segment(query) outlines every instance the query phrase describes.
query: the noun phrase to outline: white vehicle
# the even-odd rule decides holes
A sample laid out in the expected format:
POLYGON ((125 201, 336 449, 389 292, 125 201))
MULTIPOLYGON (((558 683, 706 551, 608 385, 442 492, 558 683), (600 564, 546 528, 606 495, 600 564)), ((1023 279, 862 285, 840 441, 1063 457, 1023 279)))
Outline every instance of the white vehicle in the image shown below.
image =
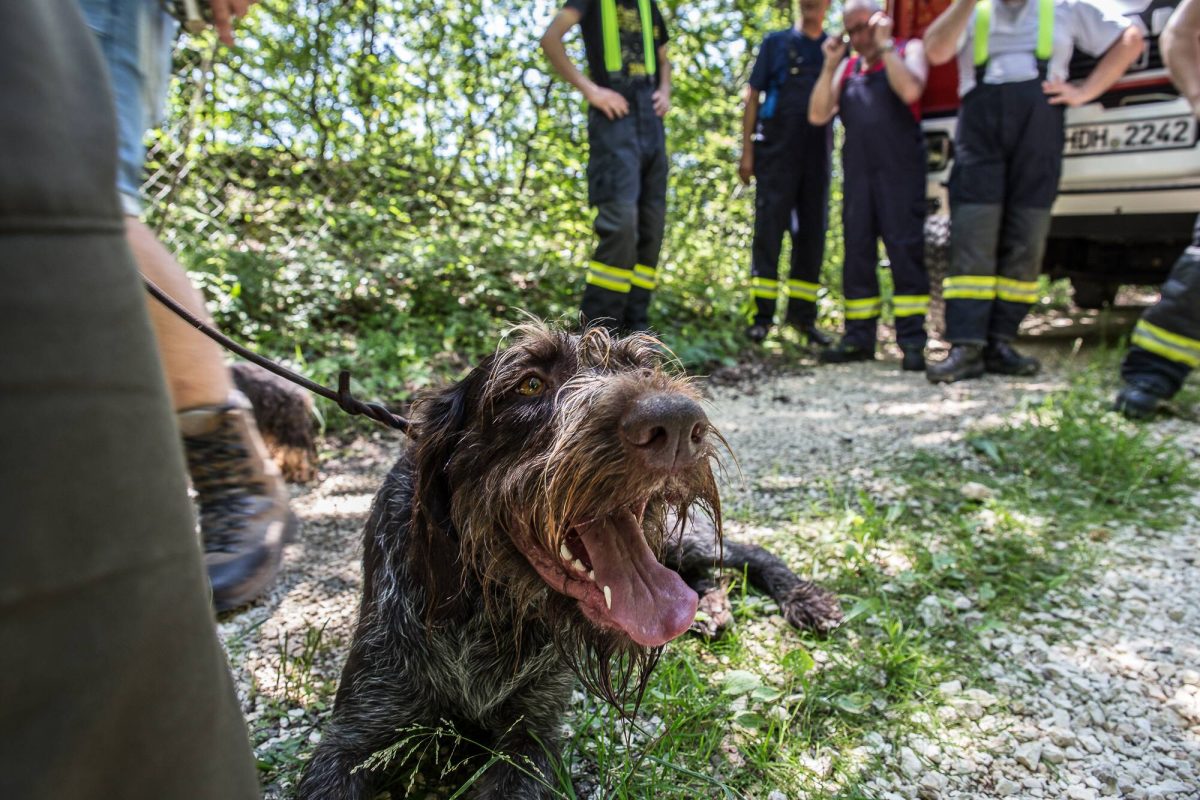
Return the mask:
MULTIPOLYGON (((1200 157, 1196 118, 1170 82, 1162 62, 1157 40, 1178 0, 1113 0, 1146 32, 1147 48, 1126 74, 1094 104, 1067 110, 1063 170, 1042 270, 1055 278, 1070 277, 1077 305, 1092 309, 1111 302, 1121 284, 1161 284, 1175 259, 1192 240, 1192 230, 1200 204, 1200 157)), ((929 179, 931 214, 947 214, 946 184, 953 159, 953 143, 958 101, 956 68, 953 62, 934 69, 921 104, 929 154, 929 179)), ((949 4, 949 0, 893 0, 892 6, 899 36, 919 35, 949 4)), ((1070 79, 1079 81, 1090 72, 1096 60, 1076 51, 1070 65, 1070 79)))

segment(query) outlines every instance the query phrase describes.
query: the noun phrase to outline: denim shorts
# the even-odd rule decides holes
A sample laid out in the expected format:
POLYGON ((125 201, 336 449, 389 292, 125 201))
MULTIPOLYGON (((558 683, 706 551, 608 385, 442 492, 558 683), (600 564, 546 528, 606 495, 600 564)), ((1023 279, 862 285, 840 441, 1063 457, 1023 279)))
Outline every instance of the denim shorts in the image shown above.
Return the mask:
POLYGON ((171 56, 177 23, 165 13, 157 0, 77 0, 87 23, 95 35, 107 67, 116 108, 118 149, 117 186, 125 214, 139 216, 142 210, 141 193, 145 155, 145 135, 148 129, 160 123, 171 67, 171 56))

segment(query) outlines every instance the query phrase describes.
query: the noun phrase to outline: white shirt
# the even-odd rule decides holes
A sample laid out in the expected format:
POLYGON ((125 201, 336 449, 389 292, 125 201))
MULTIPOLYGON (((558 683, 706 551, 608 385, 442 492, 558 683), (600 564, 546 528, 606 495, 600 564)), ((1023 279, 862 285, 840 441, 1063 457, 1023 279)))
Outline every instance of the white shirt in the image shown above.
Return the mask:
MULTIPOLYGON (((1053 48, 1048 67, 1048 80, 1066 80, 1070 60, 1075 47, 1098 59, 1132 23, 1113 0, 1055 0, 1053 48)), ((1038 74, 1035 52, 1038 32, 1038 0, 1022 0, 1016 4, 1004 0, 993 0, 989 54, 984 80, 988 85, 1033 80, 1038 74)), ((963 96, 975 86, 974 43, 976 12, 973 11, 958 48, 959 96, 963 96)))

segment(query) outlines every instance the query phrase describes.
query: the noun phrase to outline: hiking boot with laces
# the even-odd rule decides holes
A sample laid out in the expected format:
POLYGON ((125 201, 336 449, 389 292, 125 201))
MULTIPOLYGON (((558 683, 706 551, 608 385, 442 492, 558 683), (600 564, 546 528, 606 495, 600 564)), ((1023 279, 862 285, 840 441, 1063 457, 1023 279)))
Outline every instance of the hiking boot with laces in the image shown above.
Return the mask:
POLYGON ((1153 418, 1157 412, 1163 399, 1154 393, 1141 386, 1131 385, 1125 385, 1117 394, 1112 408, 1132 420, 1148 420, 1153 418))
POLYGON ((933 383, 950 383, 962 380, 981 377, 985 371, 981 345, 975 345, 957 344, 953 345, 947 358, 940 362, 929 364, 926 369, 926 378, 933 383))
POLYGON ((288 507, 288 493, 276 465, 264 456, 266 451, 253 420, 248 400, 239 392, 234 392, 227 404, 194 408, 177 413, 191 480, 198 497, 200 530, 215 608, 219 613, 243 605, 264 593, 278 573, 283 545, 294 533, 296 522, 288 507))
POLYGON ((750 341, 756 344, 763 342, 770 332, 770 326, 758 322, 746 329, 745 334, 750 341))
POLYGON ((1004 341, 993 341, 983 350, 983 360, 986 371, 991 373, 1015 376, 1031 376, 1037 374, 1040 369, 1040 362, 1035 358, 1021 354, 1012 347, 1011 343, 1004 341))
POLYGON ((873 349, 862 348, 844 341, 842 341, 834 346, 821 350, 818 356, 819 363, 830 364, 847 363, 865 361, 871 361, 875 359, 875 353, 873 349))

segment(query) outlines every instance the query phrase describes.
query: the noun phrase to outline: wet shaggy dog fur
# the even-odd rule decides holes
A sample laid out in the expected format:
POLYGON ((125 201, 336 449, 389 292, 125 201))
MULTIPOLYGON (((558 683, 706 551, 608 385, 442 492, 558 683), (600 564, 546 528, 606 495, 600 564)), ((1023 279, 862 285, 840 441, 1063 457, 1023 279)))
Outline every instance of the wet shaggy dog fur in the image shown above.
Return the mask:
MULTIPOLYGON (((298 797, 347 800, 373 797, 389 777, 360 767, 370 756, 394 743, 408 726, 450 724, 525 767, 499 761, 474 784, 472 797, 496 800, 547 798, 548 790, 527 772, 549 775, 547 750, 554 752, 575 680, 615 704, 638 701, 664 644, 692 627, 702 591, 715 634, 728 617, 723 591, 708 575, 720 557, 720 506, 713 468, 722 439, 706 418, 692 384, 665 367, 656 341, 644 335, 615 340, 601 328, 577 335, 533 325, 515 329, 510 346, 487 358, 461 382, 414 404, 415 439, 392 469, 374 501, 364 532, 364 586, 357 626, 329 722, 300 782, 298 797)), ((760 549, 724 542, 724 561, 770 592, 792 623, 824 629, 841 619, 836 599, 760 549)))

